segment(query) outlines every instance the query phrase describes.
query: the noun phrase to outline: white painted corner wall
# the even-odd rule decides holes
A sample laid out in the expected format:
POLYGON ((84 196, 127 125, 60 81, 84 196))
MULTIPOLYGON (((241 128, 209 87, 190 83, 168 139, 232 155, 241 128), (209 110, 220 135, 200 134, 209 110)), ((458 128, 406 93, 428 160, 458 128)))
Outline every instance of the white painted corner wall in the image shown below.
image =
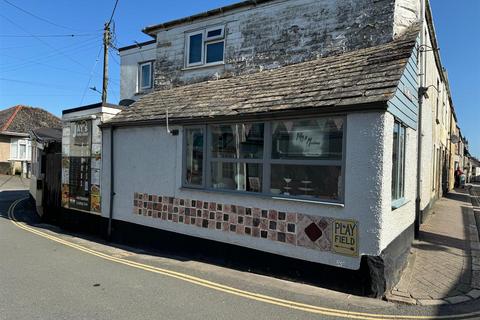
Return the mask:
MULTIPOLYGON (((301 247, 297 247, 260 238, 255 238, 175 223, 133 214, 133 197, 135 192, 202 200, 226 203, 292 212, 298 212, 316 216, 359 220, 359 255, 378 255, 392 240, 413 223, 414 211, 414 191, 415 161, 407 161, 407 193, 411 200, 406 206, 391 212, 391 164, 393 117, 389 113, 369 112, 347 114, 346 132, 345 203, 343 208, 328 205, 276 200, 269 197, 250 196, 185 189, 181 187, 183 127, 175 127, 181 131, 178 136, 169 135, 163 126, 129 127, 116 128, 114 132, 114 158, 115 192, 113 212, 114 219, 151 227, 238 245, 301 259, 354 269, 359 267, 360 258, 348 257, 301 247)), ((102 216, 109 217, 110 184, 110 129, 103 129, 102 211, 102 216)), ((407 139, 407 157, 414 157, 416 133, 409 129, 407 139)))

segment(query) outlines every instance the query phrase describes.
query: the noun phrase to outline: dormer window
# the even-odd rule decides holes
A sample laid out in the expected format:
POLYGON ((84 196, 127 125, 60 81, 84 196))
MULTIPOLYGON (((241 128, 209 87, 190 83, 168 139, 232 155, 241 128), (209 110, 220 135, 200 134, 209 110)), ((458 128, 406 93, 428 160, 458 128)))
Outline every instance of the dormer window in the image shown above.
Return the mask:
POLYGON ((219 64, 224 62, 224 52, 225 42, 224 27, 217 27, 209 28, 187 34, 186 43, 186 66, 190 67, 213 64, 219 64))
POLYGON ((138 87, 139 91, 142 91, 147 90, 152 88, 152 62, 150 61, 148 62, 144 62, 139 64, 139 74, 138 87))

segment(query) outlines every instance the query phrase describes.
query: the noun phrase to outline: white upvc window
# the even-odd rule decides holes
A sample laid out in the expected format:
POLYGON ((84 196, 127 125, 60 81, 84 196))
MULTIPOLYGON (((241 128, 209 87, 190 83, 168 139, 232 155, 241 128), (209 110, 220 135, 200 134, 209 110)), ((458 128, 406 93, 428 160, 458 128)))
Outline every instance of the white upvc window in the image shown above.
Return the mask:
POLYGON ((12 138, 11 141, 10 156, 11 160, 24 161, 30 161, 31 159, 31 141, 27 139, 12 138))
POLYGON ((186 50, 185 61, 186 67, 192 67, 204 65, 210 65, 219 64, 224 62, 225 40, 225 30, 224 26, 217 26, 189 33, 186 36, 186 50))
POLYGON ((142 91, 147 90, 152 88, 153 77, 153 73, 152 71, 153 65, 151 61, 147 61, 149 62, 143 62, 139 64, 138 71, 138 91, 142 91))

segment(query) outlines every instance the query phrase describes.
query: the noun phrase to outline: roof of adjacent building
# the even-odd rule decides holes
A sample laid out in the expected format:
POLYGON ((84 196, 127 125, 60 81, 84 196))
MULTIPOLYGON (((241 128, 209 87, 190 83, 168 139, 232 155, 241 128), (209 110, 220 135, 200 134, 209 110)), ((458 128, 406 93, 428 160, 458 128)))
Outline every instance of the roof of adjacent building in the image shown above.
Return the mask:
POLYGON ((39 128, 31 131, 31 137, 41 142, 61 142, 62 138, 62 129, 60 128, 39 128))
POLYGON ((270 70, 245 75, 181 86, 166 90, 155 91, 146 95, 108 121, 106 125, 120 125, 165 122, 167 112, 172 123, 203 121, 228 117, 247 117, 270 116, 275 113, 296 112, 341 112, 377 108, 386 109, 387 103, 394 95, 400 79, 414 50, 419 31, 418 27, 412 27, 400 38, 386 44, 270 70))
POLYGON ((0 111, 0 132, 28 134, 32 130, 47 127, 61 127, 61 120, 57 117, 45 110, 44 109, 20 105, 19 105, 0 111))
POLYGON ((124 109, 124 107, 119 105, 99 102, 100 103, 96 103, 77 107, 73 108, 67 109, 62 110, 62 115, 82 111, 89 110, 97 108, 103 108, 103 107, 107 108, 120 109, 124 109))

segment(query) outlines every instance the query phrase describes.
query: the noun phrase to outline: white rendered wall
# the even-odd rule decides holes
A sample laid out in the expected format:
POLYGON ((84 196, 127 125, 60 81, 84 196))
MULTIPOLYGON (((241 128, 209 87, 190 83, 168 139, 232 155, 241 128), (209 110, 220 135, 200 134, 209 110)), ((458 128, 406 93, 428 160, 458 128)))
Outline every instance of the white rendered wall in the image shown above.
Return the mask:
POLYGON ((383 195, 381 227, 381 231, 380 246, 381 250, 385 249, 389 244, 405 230, 414 223, 415 219, 416 180, 417 174, 417 131, 407 127, 406 135, 405 174, 405 199, 406 203, 402 206, 392 211, 391 191, 392 177, 393 132, 394 122, 394 118, 391 114, 387 113, 385 117, 385 122, 384 151, 384 171, 382 180, 383 182, 383 195))
MULTIPOLYGON (((121 66, 120 71, 120 100, 127 99, 137 99, 138 87, 138 76, 139 72, 138 67, 139 63, 149 61, 154 61, 156 58, 156 43, 145 45, 140 48, 134 48, 122 51, 120 53, 121 66)), ((152 72, 153 74, 154 65, 152 65, 152 72)))
MULTIPOLYGON (((385 188, 390 189, 390 184, 381 181, 389 174, 384 162, 392 162, 384 154, 386 146, 384 142, 385 128, 391 124, 383 112, 349 114, 347 118, 347 127, 345 203, 344 207, 273 199, 268 197, 258 197, 185 189, 181 189, 182 137, 182 128, 178 127, 181 133, 177 136, 170 136, 164 127, 155 126, 115 128, 114 154, 115 192, 113 214, 114 219, 240 245, 279 254, 322 263, 350 268, 359 268, 360 258, 348 257, 301 247, 295 247, 264 239, 248 237, 154 219, 132 213, 134 192, 140 192, 208 201, 219 201, 238 205, 259 207, 326 217, 352 219, 359 221, 359 255, 379 255, 382 248, 386 246, 389 240, 385 237, 380 244, 382 217, 391 210, 384 211, 386 206, 390 204, 390 193, 385 188)), ((110 129, 104 129, 103 136, 102 204, 102 216, 107 217, 109 213, 110 177, 110 129)), ((397 234, 404 230, 404 223, 390 227, 389 232, 397 234)))

